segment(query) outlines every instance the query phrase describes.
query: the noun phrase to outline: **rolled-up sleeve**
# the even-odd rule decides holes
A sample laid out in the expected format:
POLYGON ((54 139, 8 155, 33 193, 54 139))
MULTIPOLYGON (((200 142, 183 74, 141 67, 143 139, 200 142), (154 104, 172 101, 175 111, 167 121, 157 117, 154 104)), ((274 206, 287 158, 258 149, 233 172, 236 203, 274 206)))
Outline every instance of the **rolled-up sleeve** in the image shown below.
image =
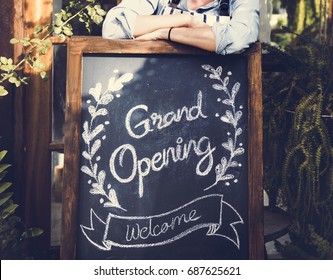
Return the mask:
POLYGON ((255 42, 258 38, 259 28, 259 0, 230 0, 230 11, 231 19, 229 24, 215 23, 212 28, 214 34, 216 38, 216 53, 225 55, 226 54, 238 53, 249 47, 250 44, 255 42))
POLYGON ((112 39, 133 39, 133 31, 136 18, 137 15, 149 15, 153 14, 157 7, 159 0, 123 0, 119 5, 111 9, 107 14, 105 19, 103 23, 102 34, 103 38, 112 39))

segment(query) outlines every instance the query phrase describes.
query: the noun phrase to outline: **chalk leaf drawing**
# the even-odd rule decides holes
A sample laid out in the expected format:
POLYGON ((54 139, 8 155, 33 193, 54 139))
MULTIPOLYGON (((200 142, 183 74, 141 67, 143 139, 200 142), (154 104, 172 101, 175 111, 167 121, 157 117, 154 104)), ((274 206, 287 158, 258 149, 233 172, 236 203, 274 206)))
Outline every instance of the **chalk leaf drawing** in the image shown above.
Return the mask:
POLYGON ((222 157, 221 161, 215 168, 216 178, 214 184, 206 188, 205 191, 210 189, 215 186, 221 181, 225 181, 227 186, 231 184, 228 181, 235 179, 234 182, 238 181, 233 174, 231 174, 230 168, 240 167, 242 165, 234 158, 245 153, 242 143, 238 143, 238 138, 243 132, 242 128, 239 127, 239 122, 241 119, 243 114, 242 110, 244 106, 239 106, 239 111, 236 107, 235 100, 241 86, 241 85, 238 81, 231 87, 231 93, 228 87, 230 80, 229 76, 233 74, 229 71, 227 76, 222 79, 222 74, 223 70, 221 66, 217 67, 216 69, 210 65, 202 65, 203 69, 211 74, 204 76, 219 82, 212 85, 215 90, 222 92, 223 97, 217 100, 230 107, 231 108, 226 110, 224 115, 220 117, 221 121, 228 124, 232 127, 232 133, 228 132, 228 138, 227 142, 222 143, 222 147, 229 152, 229 157, 222 157))
POLYGON ((87 149, 82 152, 82 156, 87 160, 87 165, 81 166, 81 171, 90 177, 89 183, 91 184, 90 194, 101 196, 100 202, 105 207, 112 207, 121 209, 126 211, 119 203, 115 189, 109 184, 105 187, 106 171, 99 169, 98 161, 100 160, 100 156, 98 156, 98 152, 102 144, 102 139, 106 137, 103 133, 105 130, 105 126, 111 124, 108 120, 103 123, 95 124, 95 119, 108 116, 108 110, 102 107, 111 103, 115 97, 119 97, 121 95, 116 93, 124 87, 124 83, 130 82, 133 78, 133 73, 126 73, 118 78, 114 76, 109 79, 108 88, 104 91, 102 91, 102 83, 97 83, 95 87, 90 89, 89 93, 93 98, 93 100, 88 100, 88 111, 90 116, 90 120, 84 122, 82 136, 87 149))

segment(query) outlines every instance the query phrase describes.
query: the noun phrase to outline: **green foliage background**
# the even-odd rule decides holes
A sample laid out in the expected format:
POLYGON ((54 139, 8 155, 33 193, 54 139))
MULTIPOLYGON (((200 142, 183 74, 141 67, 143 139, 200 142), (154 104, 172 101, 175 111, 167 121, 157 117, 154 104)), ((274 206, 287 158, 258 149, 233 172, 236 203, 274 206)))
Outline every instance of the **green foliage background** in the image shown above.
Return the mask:
POLYGON ((24 259, 29 257, 25 255, 24 241, 27 239, 39 236, 43 233, 43 230, 36 228, 31 228, 27 229, 24 224, 19 217, 15 215, 15 211, 19 206, 12 201, 13 192, 8 191, 12 185, 12 183, 4 181, 5 177, 7 173, 7 169, 12 166, 9 164, 3 164, 1 163, 8 151, 0 151, 0 250, 0 259, 24 259))
POLYGON ((281 1, 288 11, 288 33, 280 37, 284 41, 276 41, 278 47, 267 46, 268 51, 273 53, 279 62, 284 65, 286 70, 279 73, 264 73, 264 80, 265 168, 265 188, 269 195, 272 205, 277 205, 284 208, 293 220, 290 229, 291 244, 285 245, 276 243, 277 247, 283 254, 285 258, 294 259, 333 259, 333 107, 333 59, 332 48, 329 44, 330 38, 322 33, 325 25, 322 20, 326 1, 306 0, 293 0, 291 1, 281 1), (289 44, 283 39, 290 38, 289 44))

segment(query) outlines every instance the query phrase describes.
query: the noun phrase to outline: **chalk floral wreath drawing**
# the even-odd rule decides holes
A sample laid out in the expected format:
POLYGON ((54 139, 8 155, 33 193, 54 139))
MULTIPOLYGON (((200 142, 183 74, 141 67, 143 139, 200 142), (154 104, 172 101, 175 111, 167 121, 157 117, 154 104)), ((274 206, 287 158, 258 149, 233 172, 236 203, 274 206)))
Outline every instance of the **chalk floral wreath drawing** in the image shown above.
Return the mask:
MULTIPOLYGON (((127 72, 118 78, 114 77, 110 78, 107 90, 102 93, 102 83, 97 83, 95 87, 89 90, 89 94, 93 97, 95 101, 88 100, 87 103, 89 104, 88 111, 91 117, 90 121, 85 121, 83 125, 83 130, 82 137, 86 145, 86 150, 82 152, 82 156, 88 161, 87 165, 82 166, 81 171, 86 174, 91 178, 88 182, 92 187, 89 192, 94 195, 101 195, 100 202, 105 207, 115 207, 127 211, 119 203, 115 189, 112 188, 111 184, 105 186, 106 170, 99 170, 98 166, 98 162, 101 158, 96 155, 102 144, 102 141, 96 137, 105 131, 105 126, 111 124, 107 121, 96 126, 94 121, 98 117, 104 117, 108 115, 107 109, 102 107, 107 105, 113 101, 115 96, 118 97, 121 95, 115 93, 123 88, 124 83, 131 81, 133 78, 133 74, 127 72)), ((235 184, 237 180, 234 175, 230 173, 230 168, 240 167, 242 165, 234 158, 241 155, 246 151, 241 147, 243 143, 238 143, 238 138, 243 132, 238 124, 242 116, 242 111, 236 109, 235 100, 237 94, 240 88, 240 82, 235 82, 230 93, 228 88, 229 82, 229 75, 222 79, 222 67, 220 66, 215 69, 209 65, 202 65, 202 68, 210 73, 208 77, 219 82, 212 85, 215 90, 222 91, 227 98, 218 100, 224 104, 230 106, 230 110, 226 110, 224 115, 219 119, 223 122, 231 125, 233 129, 233 133, 228 133, 229 138, 227 142, 222 143, 222 147, 229 152, 229 157, 222 157, 221 162, 215 167, 216 178, 214 184, 204 189, 205 191, 215 186, 221 181, 225 181, 226 185, 230 185, 229 181, 234 179, 235 184)), ((240 110, 244 107, 239 106, 240 110)), ((233 74, 229 72, 228 75, 233 74)))
MULTIPOLYGON (((242 111, 236 109, 235 100, 241 86, 239 82, 236 82, 233 86, 231 92, 229 91, 228 86, 230 81, 229 76, 233 74, 229 71, 227 76, 222 80, 222 67, 220 66, 215 69, 209 65, 202 65, 202 68, 207 71, 210 72, 209 76, 206 73, 205 77, 215 80, 219 81, 221 83, 216 83, 211 86, 216 90, 222 91, 227 98, 223 100, 218 98, 218 101, 230 107, 231 110, 226 110, 224 115, 219 119, 223 122, 231 125, 233 129, 233 133, 228 132, 229 137, 227 142, 222 143, 222 147, 228 151, 229 151, 229 158, 225 157, 222 157, 221 162, 217 165, 215 169, 216 177, 215 183, 205 189, 205 191, 217 185, 221 181, 226 181, 226 185, 230 185, 229 181, 236 177, 232 174, 231 175, 229 168, 233 168, 242 166, 234 158, 237 156, 244 154, 245 150, 241 147, 243 144, 238 142, 238 137, 243 133, 242 129, 238 125, 240 120, 242 116, 242 111)), ((235 183, 239 180, 235 179, 234 181, 235 183)), ((243 105, 238 107, 242 109, 243 105)))
MULTIPOLYGON (((107 105, 113 101, 115 96, 120 98, 120 95, 115 93, 123 88, 123 84, 133 79, 133 74, 129 73, 121 75, 118 79, 115 77, 111 77, 109 81, 107 90, 102 92, 102 83, 97 83, 95 87, 89 90, 89 94, 93 97, 95 101, 88 100, 87 103, 89 104, 88 111, 91 117, 90 122, 86 121, 84 122, 83 127, 82 137, 86 145, 86 150, 82 152, 82 156, 88 161, 88 165, 83 165, 81 171, 91 177, 88 183, 92 186, 90 193, 94 195, 101 195, 100 202, 105 207, 112 207, 119 208, 126 211, 119 203, 116 192, 109 183, 105 188, 105 182, 106 174, 105 170, 99 170, 98 166, 98 162, 101 158, 96 155, 101 146, 102 142, 100 139, 95 139, 105 130, 105 126, 110 124, 110 122, 106 121, 95 126, 95 119, 98 117, 108 116, 108 112, 106 108, 100 108, 107 105)), ((115 70, 116 74, 119 71, 115 70)), ((103 135, 102 139, 106 137, 103 135)))

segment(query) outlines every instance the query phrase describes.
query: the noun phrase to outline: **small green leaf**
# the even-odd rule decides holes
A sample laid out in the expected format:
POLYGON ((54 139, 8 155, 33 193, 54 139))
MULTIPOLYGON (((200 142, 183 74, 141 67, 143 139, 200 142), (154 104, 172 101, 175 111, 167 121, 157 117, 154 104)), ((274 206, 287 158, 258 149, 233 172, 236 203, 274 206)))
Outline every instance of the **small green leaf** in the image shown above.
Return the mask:
POLYGON ((1 215, 3 212, 3 210, 9 207, 14 204, 12 199, 8 200, 5 204, 1 206, 1 215))
POLYGON ((42 79, 47 79, 48 77, 46 72, 45 71, 42 71, 41 73, 40 71, 40 75, 42 79))
POLYGON ((45 48, 50 48, 52 45, 52 43, 50 39, 46 39, 43 44, 45 48))
POLYGON ((62 33, 62 29, 59 27, 54 27, 54 30, 53 30, 56 35, 58 35, 62 33))
POLYGON ((13 193, 14 192, 7 192, 9 193, 5 193, 1 195, 0 196, 0 206, 2 206, 4 204, 12 197, 13 193))
POLYGON ((41 26, 40 26, 36 27, 36 29, 34 30, 34 34, 36 35, 40 34, 43 30, 43 27, 41 26))
POLYGON ((31 44, 28 38, 28 40, 26 39, 21 39, 20 41, 23 45, 24 47, 31 46, 31 44))
POLYGON ((5 183, 0 184, 0 193, 2 193, 9 188, 12 184, 13 183, 7 182, 5 183))
POLYGON ((69 27, 64 27, 63 29, 63 33, 67 36, 72 36, 73 34, 73 33, 69 27))
POLYGON ((44 63, 40 57, 35 57, 35 59, 32 66, 35 71, 39 73, 39 72, 44 71, 44 70, 46 67, 45 63, 44 63))
POLYGON ((61 20, 61 16, 59 17, 57 17, 54 24, 56 27, 60 27, 63 23, 62 18, 61 20))
POLYGON ((30 40, 30 42, 38 45, 41 44, 41 39, 35 38, 34 38, 30 40))
POLYGON ((88 14, 91 18, 95 13, 95 12, 94 8, 93 8, 89 6, 87 8, 88 14))
POLYGON ((0 160, 1 162, 3 158, 4 158, 8 151, 6 150, 4 150, 0 152, 0 160))
POLYGON ((6 72, 9 72, 13 70, 14 66, 12 65, 2 65, 1 64, 0 69, 6 72))
POLYGON ((0 62, 3 64, 7 64, 8 59, 5 57, 0 57, 0 62))
POLYGON ((98 14, 98 15, 103 16, 107 15, 106 14, 106 10, 105 12, 103 9, 98 9, 96 10, 98 14))
POLYGON ((31 228, 29 229, 22 234, 21 239, 22 240, 30 238, 33 238, 41 235, 42 233, 43 235, 43 230, 38 228, 31 228))
POLYGON ((104 16, 106 13, 101 7, 100 5, 95 5, 94 8, 96 10, 97 14, 101 15, 99 16, 104 16))
POLYGON ((24 38, 20 40, 20 41, 24 47, 26 47, 31 46, 30 39, 31 38, 24 38))
POLYGON ((48 24, 43 27, 48 31, 52 31, 50 30, 54 27, 53 26, 52 24, 48 24))
POLYGON ((39 54, 44 55, 46 54, 47 50, 45 47, 41 47, 39 50, 39 54))
POLYGON ((4 209, 5 209, 14 204, 13 200, 9 199, 5 204, 1 206, 1 210, 0 213, 2 214, 4 209))
POLYGON ((15 211, 19 206, 18 204, 13 204, 11 205, 2 211, 3 213, 2 219, 6 219, 9 215, 13 214, 15 211))
POLYGON ((11 166, 10 164, 2 164, 4 165, 0 165, 0 174, 2 172, 11 166))
POLYGON ((62 14, 60 12, 55 14, 56 19, 61 19, 62 18, 62 14))
POLYGON ((15 44, 19 43, 19 40, 18 40, 14 38, 13 38, 10 40, 10 44, 15 44))
POLYGON ((96 15, 92 18, 93 20, 96 25, 100 25, 103 21, 103 17, 96 15))
POLYGON ((0 181, 6 176, 7 172, 8 171, 3 171, 5 172, 0 172, 0 181))
POLYGON ((20 79, 19 81, 16 77, 15 77, 13 76, 9 78, 9 82, 15 84, 17 88, 18 87, 21 85, 20 79))

